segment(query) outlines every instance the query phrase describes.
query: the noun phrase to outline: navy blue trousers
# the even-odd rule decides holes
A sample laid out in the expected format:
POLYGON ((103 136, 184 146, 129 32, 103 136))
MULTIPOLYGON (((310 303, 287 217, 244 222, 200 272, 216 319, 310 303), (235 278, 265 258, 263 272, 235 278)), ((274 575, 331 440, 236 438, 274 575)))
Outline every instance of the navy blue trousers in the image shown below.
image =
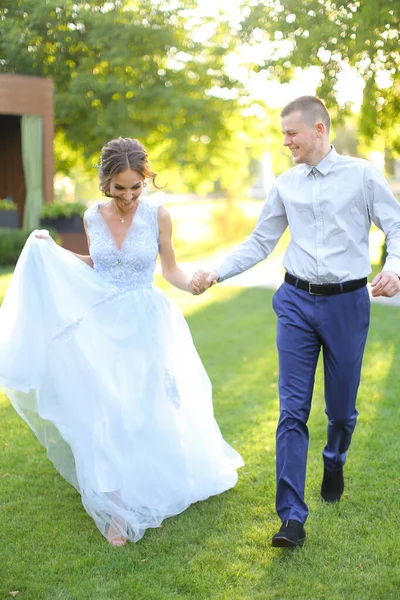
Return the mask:
POLYGON ((356 397, 359 384, 363 354, 369 326, 370 302, 368 291, 366 287, 350 292, 329 296, 315 296, 284 283, 274 295, 273 306, 278 318, 277 329, 277 343, 279 359, 279 380, 280 414, 276 437, 276 473, 277 479, 276 508, 281 520, 294 519, 304 523, 308 515, 308 509, 304 499, 305 478, 309 436, 307 426, 314 384, 315 372, 321 347, 323 351, 326 413, 328 418, 327 443, 323 451, 324 467, 330 471, 339 470, 344 464, 357 419, 356 397))

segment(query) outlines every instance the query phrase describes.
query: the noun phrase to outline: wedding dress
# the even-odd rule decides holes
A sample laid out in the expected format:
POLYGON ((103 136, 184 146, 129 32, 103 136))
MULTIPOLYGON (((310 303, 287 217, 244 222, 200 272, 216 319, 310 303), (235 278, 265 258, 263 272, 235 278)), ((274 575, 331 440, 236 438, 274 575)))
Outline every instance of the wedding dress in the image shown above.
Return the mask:
POLYGON ((50 239, 38 239, 32 233, 22 252, 0 311, 0 384, 16 410, 33 430, 60 474, 80 492, 84 507, 105 537, 111 524, 124 537, 137 542, 148 527, 157 527, 167 517, 180 513, 191 504, 232 488, 238 479, 236 469, 243 464, 240 455, 224 441, 213 415, 211 384, 193 344, 188 327, 180 311, 152 282, 158 250, 158 208, 142 198, 121 247, 118 248, 97 204, 85 212, 93 269, 50 239))

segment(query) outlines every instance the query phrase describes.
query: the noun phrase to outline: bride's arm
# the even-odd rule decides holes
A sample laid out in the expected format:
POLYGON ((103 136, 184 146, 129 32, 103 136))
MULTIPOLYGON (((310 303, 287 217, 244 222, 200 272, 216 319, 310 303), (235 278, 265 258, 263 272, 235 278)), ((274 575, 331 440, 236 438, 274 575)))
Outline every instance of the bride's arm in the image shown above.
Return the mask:
POLYGON ((160 206, 158 210, 159 242, 159 251, 163 277, 170 283, 176 287, 197 295, 200 291, 196 282, 179 268, 176 262, 174 249, 172 242, 172 224, 170 215, 164 207, 160 206))
MULTIPOLYGON (((82 255, 72 252, 76 257, 84 262, 89 266, 93 268, 93 262, 90 255, 82 255)), ((83 223, 85 231, 87 242, 88 248, 90 248, 90 239, 87 230, 87 225, 85 219, 83 219, 83 223)))
MULTIPOLYGON (((93 268, 93 262, 90 256, 91 255, 81 255, 66 249, 66 250, 70 252, 79 259, 86 263, 89 266, 93 268)), ((50 239, 51 237, 48 232, 47 230, 37 230, 39 231, 35 232, 35 237, 41 239, 50 239)), ((90 240, 87 231, 87 226, 85 221, 83 218, 83 222, 86 236, 87 240, 88 248, 90 247, 90 240)))

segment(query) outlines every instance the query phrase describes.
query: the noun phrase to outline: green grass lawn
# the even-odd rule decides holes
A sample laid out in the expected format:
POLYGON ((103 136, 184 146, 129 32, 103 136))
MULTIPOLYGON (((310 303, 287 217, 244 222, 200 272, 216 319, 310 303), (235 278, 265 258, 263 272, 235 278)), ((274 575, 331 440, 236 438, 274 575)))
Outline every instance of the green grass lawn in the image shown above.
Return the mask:
POLYGON ((140 542, 115 549, 106 542, 83 509, 79 495, 58 475, 31 431, 15 413, 4 396, 0 397, 1 440, 0 497, 2 508, 0 532, 0 598, 10 598, 9 591, 18 591, 20 600, 264 600, 319 600, 398 599, 400 595, 399 538, 400 372, 397 366, 400 348, 397 323, 400 317, 398 309, 374 305, 358 403, 360 415, 345 469, 346 489, 340 505, 323 505, 319 497, 326 426, 321 370, 318 374, 310 423, 310 443, 306 497, 310 510, 305 548, 293 550, 273 549, 269 540, 280 524, 274 510, 275 428, 278 415, 277 380, 277 357, 275 347, 275 324, 270 291, 219 286, 199 298, 185 296, 184 308, 197 347, 213 383, 215 413, 224 436, 242 455, 246 464, 239 472, 239 482, 233 490, 190 507, 185 513, 165 521, 161 529, 149 530, 140 542))

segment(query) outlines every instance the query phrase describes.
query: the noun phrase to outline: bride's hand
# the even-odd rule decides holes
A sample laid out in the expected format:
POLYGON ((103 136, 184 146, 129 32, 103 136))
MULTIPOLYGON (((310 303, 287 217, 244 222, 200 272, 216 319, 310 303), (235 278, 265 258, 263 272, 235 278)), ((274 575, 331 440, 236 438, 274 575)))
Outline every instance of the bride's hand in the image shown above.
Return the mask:
POLYGON ((202 283, 204 278, 204 271, 200 270, 199 270, 194 273, 194 274, 189 284, 189 291, 194 295, 200 295, 204 291, 202 283))
POLYGON ((43 229, 41 230, 35 230, 34 235, 36 238, 43 239, 48 239, 48 240, 52 239, 50 235, 48 230, 43 229))
POLYGON ((192 294, 199 295, 217 283, 218 279, 218 274, 215 270, 207 271, 199 270, 194 273, 190 285, 192 294))

